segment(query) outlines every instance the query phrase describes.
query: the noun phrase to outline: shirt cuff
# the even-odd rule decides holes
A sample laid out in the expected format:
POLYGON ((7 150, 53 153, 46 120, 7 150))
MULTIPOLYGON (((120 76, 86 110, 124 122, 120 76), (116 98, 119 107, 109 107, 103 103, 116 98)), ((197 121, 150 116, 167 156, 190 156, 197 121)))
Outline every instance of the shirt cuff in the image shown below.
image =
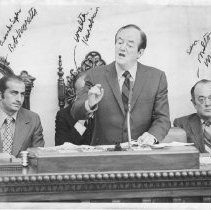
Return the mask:
POLYGON ((159 142, 154 136, 154 143, 152 144, 159 144, 159 142))
POLYGON ((152 144, 159 144, 159 141, 155 138, 156 137, 148 132, 146 133, 150 134, 154 139, 154 143, 152 144))

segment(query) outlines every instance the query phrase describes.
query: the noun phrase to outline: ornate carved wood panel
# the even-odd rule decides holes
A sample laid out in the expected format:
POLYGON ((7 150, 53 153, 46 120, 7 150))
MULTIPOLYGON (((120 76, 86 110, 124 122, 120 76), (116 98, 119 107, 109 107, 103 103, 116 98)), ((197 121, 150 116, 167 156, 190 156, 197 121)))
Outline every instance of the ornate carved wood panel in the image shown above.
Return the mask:
POLYGON ((160 172, 162 171, 150 172, 134 172, 90 173, 43 174, 13 175, 8 175, 0 176, 0 201, 17 201, 20 199, 24 201, 59 200, 81 200, 104 199, 141 199, 142 202, 159 202, 159 199, 167 198, 170 202, 185 202, 185 198, 192 197, 192 198, 201 197, 203 202, 210 202, 211 186, 211 171, 207 170, 186 170, 182 171, 168 171, 160 172))

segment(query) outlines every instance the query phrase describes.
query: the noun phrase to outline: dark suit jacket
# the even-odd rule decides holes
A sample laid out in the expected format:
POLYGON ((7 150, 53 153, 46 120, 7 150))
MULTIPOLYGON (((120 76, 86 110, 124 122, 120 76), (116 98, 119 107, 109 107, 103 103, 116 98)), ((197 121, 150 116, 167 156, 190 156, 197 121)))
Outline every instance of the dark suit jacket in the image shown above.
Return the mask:
MULTIPOLYGON (((169 107, 167 93, 167 83, 165 73, 159 70, 138 63, 136 78, 134 85, 131 106, 131 129, 132 139, 136 139, 145 132, 148 132, 156 137, 159 142, 166 136, 170 127, 169 112, 169 107)), ((115 144, 115 142, 127 142, 127 133, 126 114, 123 105, 115 66, 115 62, 114 62, 106 66, 101 66, 89 71, 85 80, 90 82, 93 84, 101 84, 104 89, 104 95, 102 99, 98 104, 98 108, 95 114, 94 130, 91 145, 115 144)), ((85 100, 87 100, 88 86, 85 86, 82 92, 77 97, 72 108, 72 114, 77 119, 87 119, 88 114, 85 108, 85 100)))
POLYGON ((55 124, 56 131, 55 136, 55 144, 56 146, 61 145, 65 142, 70 142, 77 145, 89 145, 91 141, 91 135, 92 135, 91 131, 92 127, 91 122, 88 123, 88 126, 86 130, 82 136, 79 133, 74 127, 74 126, 77 121, 72 116, 70 112, 71 109, 70 106, 67 107, 57 112, 55 124))
MULTIPOLYGON (((12 155, 16 156, 17 157, 21 151, 23 151, 30 147, 42 147, 44 146, 43 131, 39 116, 35 113, 26 109, 22 108, 18 111, 17 117, 15 123, 15 131, 13 140, 12 155)), ((0 152, 2 152, 3 144, 2 146, 1 136, 0 138, 0 152)))
POLYGON ((189 115, 178 118, 175 119, 173 123, 175 127, 179 127, 184 129, 186 131, 187 137, 187 142, 192 142, 195 144, 196 148, 198 148, 201 153, 206 152, 205 149, 205 147, 203 139, 203 132, 200 119, 196 112, 193 114, 189 115))

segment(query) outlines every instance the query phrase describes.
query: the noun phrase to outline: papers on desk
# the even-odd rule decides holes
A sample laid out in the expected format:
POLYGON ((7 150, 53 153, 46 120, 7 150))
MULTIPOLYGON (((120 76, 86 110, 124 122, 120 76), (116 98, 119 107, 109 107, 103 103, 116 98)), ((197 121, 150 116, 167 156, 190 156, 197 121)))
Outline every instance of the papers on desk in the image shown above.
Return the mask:
MULTIPOLYGON (((115 145, 100 145, 96 146, 82 145, 77 145, 67 142, 66 141, 63 145, 51 147, 40 147, 39 150, 48 152, 47 151, 51 152, 52 151, 60 153, 69 153, 86 152, 101 152, 110 151, 114 151, 115 145)), ((142 147, 137 144, 137 142, 133 142, 132 144, 131 142, 131 146, 130 150, 134 151, 147 150, 152 150, 149 146, 145 147, 147 146, 142 147)), ((128 142, 124 142, 126 143, 121 143, 120 145, 123 150, 123 151, 128 150, 128 142)))
MULTIPOLYGON (((114 149, 115 145, 101 145, 97 146, 81 145, 77 145, 67 142, 64 143, 64 144, 60 146, 48 147, 40 147, 40 150, 45 151, 52 151, 60 153, 68 153, 87 152, 97 152, 114 151, 114 149)), ((185 143, 177 142, 165 143, 155 144, 151 146, 142 145, 138 145, 137 141, 132 141, 131 143, 131 147, 129 148, 128 142, 122 143, 120 145, 123 151, 129 150, 132 151, 143 151, 155 149, 160 149, 164 148, 169 147, 186 146, 193 145, 193 143, 185 143)))
POLYGON ((193 143, 189 143, 177 142, 173 141, 175 142, 167 143, 161 143, 152 145, 151 148, 155 149, 159 149, 167 147, 171 147, 184 146, 190 146, 195 144, 193 143))

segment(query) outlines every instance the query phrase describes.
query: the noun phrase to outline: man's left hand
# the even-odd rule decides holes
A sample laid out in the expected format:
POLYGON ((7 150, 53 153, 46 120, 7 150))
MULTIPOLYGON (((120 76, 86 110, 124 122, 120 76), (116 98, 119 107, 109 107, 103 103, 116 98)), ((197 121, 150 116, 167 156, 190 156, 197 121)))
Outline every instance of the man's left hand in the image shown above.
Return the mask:
POLYGON ((154 136, 147 132, 144 132, 138 139, 139 146, 140 145, 153 145, 155 143, 156 139, 154 136))

